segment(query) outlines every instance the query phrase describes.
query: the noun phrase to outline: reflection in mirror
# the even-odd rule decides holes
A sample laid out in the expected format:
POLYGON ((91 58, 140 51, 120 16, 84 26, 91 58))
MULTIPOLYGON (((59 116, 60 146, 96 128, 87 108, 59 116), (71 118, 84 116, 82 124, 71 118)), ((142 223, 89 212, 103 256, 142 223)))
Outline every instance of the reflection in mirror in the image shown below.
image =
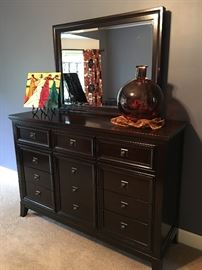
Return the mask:
MULTIPOLYGON (((135 77, 135 66, 141 64, 149 65, 148 78, 151 79, 152 55, 152 24, 149 22, 144 22, 144 24, 134 23, 123 25, 119 25, 111 27, 98 28, 76 31, 72 31, 61 33, 62 63, 62 69, 64 74, 68 74, 77 73, 81 90, 80 93, 85 94, 87 103, 91 105, 99 106, 103 104, 116 104, 116 97, 119 90, 122 86, 135 77)), ((77 94, 72 92, 65 80, 64 81, 64 99, 65 103, 82 102, 81 100, 76 98, 77 94)))

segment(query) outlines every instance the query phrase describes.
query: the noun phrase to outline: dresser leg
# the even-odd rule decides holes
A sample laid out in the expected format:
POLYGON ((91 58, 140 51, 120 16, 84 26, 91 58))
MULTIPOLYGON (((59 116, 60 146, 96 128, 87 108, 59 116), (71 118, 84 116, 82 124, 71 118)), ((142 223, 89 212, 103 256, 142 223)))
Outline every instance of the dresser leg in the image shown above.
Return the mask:
POLYGON ((21 202, 20 205, 20 215, 21 217, 25 217, 27 215, 28 209, 29 208, 26 208, 21 202))
POLYGON ((152 270, 162 270, 163 264, 162 260, 158 259, 153 259, 151 263, 152 265, 152 270))

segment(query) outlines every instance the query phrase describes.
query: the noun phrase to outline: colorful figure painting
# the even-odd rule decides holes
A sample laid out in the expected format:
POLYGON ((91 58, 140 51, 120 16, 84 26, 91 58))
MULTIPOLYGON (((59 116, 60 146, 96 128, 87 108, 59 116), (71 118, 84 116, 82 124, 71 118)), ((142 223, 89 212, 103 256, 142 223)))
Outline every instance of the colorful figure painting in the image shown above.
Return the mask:
POLYGON ((61 73, 57 72, 53 73, 28 73, 26 88, 26 90, 24 100, 24 107, 28 107, 44 109, 53 109, 58 108, 59 95, 59 91, 61 78, 61 73))

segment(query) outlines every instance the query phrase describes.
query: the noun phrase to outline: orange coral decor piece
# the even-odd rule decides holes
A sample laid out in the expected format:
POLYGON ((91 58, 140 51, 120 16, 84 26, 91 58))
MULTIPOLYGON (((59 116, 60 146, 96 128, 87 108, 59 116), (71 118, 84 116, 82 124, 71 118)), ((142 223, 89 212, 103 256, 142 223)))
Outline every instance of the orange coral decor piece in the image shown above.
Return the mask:
POLYGON ((131 126, 137 128, 144 128, 148 127, 152 129, 153 130, 159 129, 163 127, 165 123, 165 120, 160 118, 155 118, 150 120, 148 119, 136 119, 136 120, 129 117, 127 117, 122 115, 111 119, 111 123, 118 126, 127 127, 131 126))

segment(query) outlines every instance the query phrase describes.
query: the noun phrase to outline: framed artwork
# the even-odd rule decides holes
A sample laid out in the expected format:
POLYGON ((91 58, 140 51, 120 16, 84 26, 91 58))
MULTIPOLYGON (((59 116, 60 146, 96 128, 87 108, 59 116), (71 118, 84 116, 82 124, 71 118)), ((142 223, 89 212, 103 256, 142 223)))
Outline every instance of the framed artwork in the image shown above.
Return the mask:
POLYGON ((28 73, 26 84, 26 89, 24 99, 24 107, 27 107, 43 109, 54 109, 58 108, 59 104, 59 93, 61 78, 61 73, 59 72, 55 72, 53 73, 28 73))

